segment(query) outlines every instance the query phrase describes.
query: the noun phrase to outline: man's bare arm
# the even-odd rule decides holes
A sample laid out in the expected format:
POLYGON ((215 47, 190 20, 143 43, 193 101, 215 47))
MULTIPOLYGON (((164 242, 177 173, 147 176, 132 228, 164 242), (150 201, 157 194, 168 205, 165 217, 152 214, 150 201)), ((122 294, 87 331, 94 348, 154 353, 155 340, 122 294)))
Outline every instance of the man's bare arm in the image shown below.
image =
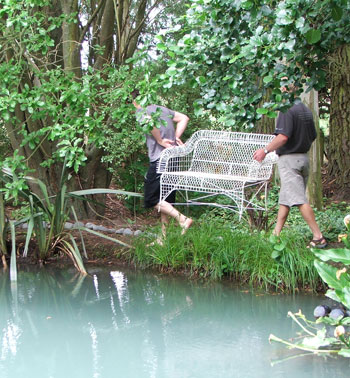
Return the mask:
POLYGON ((158 128, 154 127, 151 131, 152 136, 154 137, 157 143, 165 148, 171 147, 174 146, 174 141, 164 138, 164 140, 161 136, 160 131, 158 128))
POLYGON ((175 111, 175 114, 173 120, 176 124, 176 129, 175 133, 176 141, 178 144, 183 144, 180 139, 182 135, 186 128, 189 121, 189 117, 187 115, 175 111))

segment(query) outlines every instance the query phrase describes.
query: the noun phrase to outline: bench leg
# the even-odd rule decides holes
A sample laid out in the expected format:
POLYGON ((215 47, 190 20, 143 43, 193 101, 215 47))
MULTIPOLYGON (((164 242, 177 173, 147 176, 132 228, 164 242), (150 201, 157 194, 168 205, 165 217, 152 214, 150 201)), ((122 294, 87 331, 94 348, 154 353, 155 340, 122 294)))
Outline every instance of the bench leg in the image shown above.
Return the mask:
POLYGON ((243 214, 244 208, 244 189, 242 189, 242 190, 239 201, 237 202, 239 213, 239 220, 241 220, 243 214))

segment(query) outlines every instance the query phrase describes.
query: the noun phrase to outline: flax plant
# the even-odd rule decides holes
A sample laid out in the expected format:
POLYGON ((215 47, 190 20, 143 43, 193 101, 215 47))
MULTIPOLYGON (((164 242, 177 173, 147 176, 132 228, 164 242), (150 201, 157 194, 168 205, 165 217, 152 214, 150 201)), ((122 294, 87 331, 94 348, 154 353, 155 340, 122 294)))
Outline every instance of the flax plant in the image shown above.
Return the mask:
POLYGON ((2 193, 0 191, 0 250, 2 261, 4 268, 8 268, 7 267, 6 257, 8 253, 7 251, 7 247, 6 243, 9 224, 6 218, 5 209, 4 197, 2 193))
MULTIPOLYGON (((26 177, 27 181, 37 185, 40 190, 40 195, 32 192, 28 189, 22 189, 18 191, 18 196, 22 198, 28 204, 29 210, 29 215, 14 224, 26 223, 28 224, 23 256, 27 257, 30 239, 34 238, 37 248, 35 255, 40 262, 44 262, 53 254, 59 252, 69 256, 78 271, 83 274, 87 274, 83 261, 80 250, 71 231, 65 229, 65 224, 71 215, 76 218, 74 207, 70 205, 71 198, 79 198, 83 200, 87 200, 85 196, 94 194, 109 193, 140 196, 140 194, 117 190, 103 189, 96 189, 67 192, 67 183, 71 176, 63 169, 59 183, 58 182, 59 190, 55 196, 49 196, 46 185, 40 180, 32 177, 26 177)), ((116 239, 112 238, 88 229, 84 227, 76 227, 80 234, 84 257, 87 258, 83 237, 81 230, 92 232, 96 235, 106 238, 127 247, 132 247, 116 239)), ((10 182, 16 178, 9 170, 3 169, 0 178, 5 184, 10 182)), ((6 238, 2 239, 6 244, 6 238)))

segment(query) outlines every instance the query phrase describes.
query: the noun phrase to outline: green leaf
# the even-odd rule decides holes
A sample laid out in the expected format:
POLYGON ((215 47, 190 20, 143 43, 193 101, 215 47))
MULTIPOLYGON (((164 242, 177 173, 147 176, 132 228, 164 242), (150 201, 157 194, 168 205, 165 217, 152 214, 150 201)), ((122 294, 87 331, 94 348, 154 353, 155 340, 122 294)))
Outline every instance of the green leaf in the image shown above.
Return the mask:
POLYGON ((321 33, 320 30, 316 29, 311 29, 306 32, 305 37, 308 43, 310 44, 314 44, 320 41, 321 37, 321 33))
POLYGON ((273 77, 271 76, 265 76, 263 79, 264 83, 268 84, 269 83, 272 81, 273 81, 273 77))
POLYGON ((10 280, 13 281, 17 281, 17 273, 16 254, 16 240, 14 222, 12 221, 10 221, 10 225, 11 235, 12 246, 10 262, 10 280))
POLYGON ((267 114, 269 110, 265 108, 259 108, 255 111, 259 114, 267 114))
POLYGON ((268 117, 271 118, 276 118, 278 113, 274 111, 269 111, 267 114, 268 117))
POLYGON ((342 303, 346 306, 344 307, 350 308, 350 282, 347 286, 342 289, 342 303))
POLYGON ((248 0, 241 3, 241 8, 248 10, 252 8, 253 4, 254 4, 253 1, 248 0))
POLYGON ((282 241, 281 243, 277 244, 274 245, 274 249, 278 251, 281 251, 285 249, 286 245, 286 241, 282 241))
POLYGON ((307 337, 303 339, 301 344, 300 345, 300 346, 314 349, 316 350, 323 346, 327 346, 329 345, 329 341, 323 337, 317 336, 313 337, 307 337))
POLYGON ((156 45, 158 50, 165 51, 167 48, 165 44, 163 43, 159 43, 156 45))
POLYGON ((288 41, 285 45, 286 48, 291 51, 294 51, 294 48, 296 41, 295 39, 292 39, 288 41))
POLYGON ((72 244, 68 243, 66 240, 62 240, 62 242, 65 246, 66 250, 69 251, 69 254, 73 261, 76 267, 80 272, 82 274, 87 274, 87 272, 84 266, 83 262, 79 249, 73 236, 70 233, 70 237, 72 244))
POLYGON ((178 70, 174 67, 170 67, 169 69, 168 67, 167 73, 171 76, 175 76, 177 74, 178 70))
POLYGON ((329 298, 337 302, 341 302, 341 300, 333 289, 331 290, 327 290, 326 295, 329 298))
POLYGON ((334 21, 338 21, 342 18, 343 14, 343 12, 342 8, 338 7, 337 5, 333 5, 331 13, 331 15, 334 21))
POLYGON ((275 235, 271 234, 269 237, 269 242, 273 244, 279 243, 279 237, 275 235))
POLYGON ((341 349, 338 354, 344 357, 350 358, 350 349, 341 349))
POLYGON ((344 274, 341 275, 339 280, 337 279, 336 274, 338 270, 337 268, 322 262, 315 260, 314 265, 316 268, 323 281, 336 290, 337 290, 337 294, 339 297, 339 295, 338 291, 342 291, 344 287, 348 286, 350 284, 349 280, 346 279, 344 274))
POLYGON ((5 110, 2 114, 2 116, 4 121, 9 121, 11 117, 10 113, 6 111, 5 110))
POLYGON ((33 217, 31 217, 28 222, 28 226, 25 243, 23 254, 23 257, 27 257, 29 244, 33 232, 34 226, 34 222, 33 217))
POLYGON ((203 115, 204 111, 202 107, 195 107, 194 112, 196 116, 200 116, 203 115))
POLYGON ((322 251, 318 249, 312 248, 311 250, 317 258, 318 258, 323 261, 327 261, 331 260, 335 262, 340 262, 346 265, 350 265, 350 250, 346 248, 340 249, 342 248, 334 249, 326 249, 322 251))
POLYGON ((90 233, 101 237, 107 240, 109 240, 121 245, 125 247, 132 248, 133 248, 132 246, 119 240, 103 234, 99 232, 95 231, 85 227, 80 227, 80 229, 90 233))
POLYGON ((288 12, 284 9, 282 9, 278 11, 276 18, 276 23, 279 25, 288 25, 292 23, 293 21, 291 17, 290 16, 289 12, 288 12))
POLYGON ((104 194, 115 194, 122 195, 139 197, 143 197, 143 195, 139 193, 125 191, 123 190, 103 189, 87 189, 85 190, 81 190, 69 192, 68 194, 80 196, 85 195, 104 194))
POLYGON ((304 17, 299 17, 296 21, 295 25, 297 29, 301 29, 304 25, 305 21, 304 17))

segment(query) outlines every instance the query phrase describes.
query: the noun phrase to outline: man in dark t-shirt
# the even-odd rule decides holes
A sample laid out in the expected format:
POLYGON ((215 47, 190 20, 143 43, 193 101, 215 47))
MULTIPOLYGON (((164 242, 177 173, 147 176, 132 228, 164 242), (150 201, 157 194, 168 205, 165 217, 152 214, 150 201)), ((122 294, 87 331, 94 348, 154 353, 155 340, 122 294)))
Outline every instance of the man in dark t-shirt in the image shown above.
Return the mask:
POLYGON ((301 102, 297 102, 285 113, 280 113, 277 120, 276 128, 274 133, 275 135, 282 134, 288 137, 287 142, 276 150, 276 152, 279 156, 296 153, 308 153, 312 143, 316 138, 316 130, 314 124, 312 112, 301 102))
POLYGON ((309 226, 313 234, 313 238, 308 246, 322 249, 327 246, 327 241, 323 236, 315 219, 314 213, 306 197, 306 190, 309 168, 309 161, 307 153, 316 137, 316 132, 312 112, 303 103, 296 101, 294 105, 285 113, 280 112, 277 120, 275 132, 276 137, 263 149, 257 150, 254 154, 254 159, 260 162, 263 160, 268 152, 275 151, 279 155, 278 166, 281 183, 279 199, 279 209, 274 234, 279 235, 285 223, 290 209, 293 205, 298 207, 303 217, 309 226))

